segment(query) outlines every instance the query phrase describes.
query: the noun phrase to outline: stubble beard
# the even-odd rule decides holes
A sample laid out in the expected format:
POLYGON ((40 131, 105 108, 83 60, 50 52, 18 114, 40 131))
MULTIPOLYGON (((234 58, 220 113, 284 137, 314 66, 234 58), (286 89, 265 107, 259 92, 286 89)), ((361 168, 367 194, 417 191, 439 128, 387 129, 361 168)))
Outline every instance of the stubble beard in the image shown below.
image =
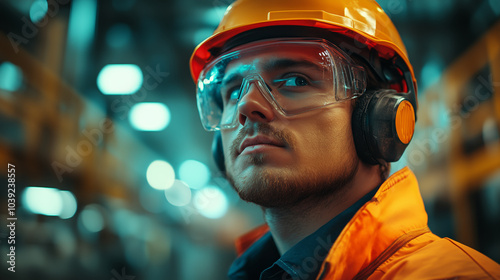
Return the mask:
MULTIPOLYGON (((359 158, 355 156, 341 163, 332 164, 332 170, 325 174, 325 171, 320 171, 310 167, 304 167, 299 170, 292 168, 282 169, 268 168, 265 167, 265 156, 262 154, 253 154, 249 159, 255 171, 251 175, 244 177, 240 175, 234 175, 231 167, 226 163, 228 167, 226 176, 231 185, 239 195, 242 200, 256 204, 266 208, 283 208, 292 207, 306 201, 321 201, 328 197, 342 194, 348 187, 355 176, 359 165, 359 158)), ((280 133, 275 135, 283 136, 283 132, 280 133)), ((293 142, 290 138, 286 141, 293 142)))

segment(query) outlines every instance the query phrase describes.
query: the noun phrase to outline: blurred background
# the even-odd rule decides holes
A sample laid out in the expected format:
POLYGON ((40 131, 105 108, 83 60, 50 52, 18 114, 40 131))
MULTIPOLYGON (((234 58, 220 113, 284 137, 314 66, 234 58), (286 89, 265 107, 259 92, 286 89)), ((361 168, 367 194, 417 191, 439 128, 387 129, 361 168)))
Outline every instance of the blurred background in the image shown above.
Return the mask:
MULTIPOLYGON (((235 238, 263 222, 259 208, 240 201, 213 163, 211 155, 211 133, 205 132, 199 122, 195 99, 195 87, 190 76, 188 62, 193 49, 213 32, 231 0, 0 0, 0 182, 0 222, 1 279, 224 279, 228 268, 235 256, 233 245, 235 238), (15 208, 11 209, 7 187, 15 175, 15 208), (15 245, 15 274, 8 271, 11 245, 15 245), (10 244, 12 231, 6 225, 15 221, 15 244, 10 244)), ((436 234, 457 239, 500 263, 500 0, 378 0, 400 30, 418 79, 419 116, 415 137, 402 159, 393 165, 392 173, 407 165, 416 172, 429 217, 429 226, 436 234)))

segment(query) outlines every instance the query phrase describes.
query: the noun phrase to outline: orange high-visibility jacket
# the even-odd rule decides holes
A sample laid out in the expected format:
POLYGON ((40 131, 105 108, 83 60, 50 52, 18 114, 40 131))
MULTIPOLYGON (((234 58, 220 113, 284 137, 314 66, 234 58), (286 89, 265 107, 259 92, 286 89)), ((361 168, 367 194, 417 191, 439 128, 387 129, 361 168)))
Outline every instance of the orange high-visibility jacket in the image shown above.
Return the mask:
MULTIPOLYGON (((432 233, 427 226, 427 216, 415 176, 409 168, 404 168, 393 175, 383 183, 373 198, 360 209, 346 226, 333 245, 323 263, 317 279, 496 279, 500 279, 500 265, 473 249, 448 238, 441 238, 432 233)), ((267 225, 248 233, 236 242, 239 255, 259 238, 268 231, 267 225)))

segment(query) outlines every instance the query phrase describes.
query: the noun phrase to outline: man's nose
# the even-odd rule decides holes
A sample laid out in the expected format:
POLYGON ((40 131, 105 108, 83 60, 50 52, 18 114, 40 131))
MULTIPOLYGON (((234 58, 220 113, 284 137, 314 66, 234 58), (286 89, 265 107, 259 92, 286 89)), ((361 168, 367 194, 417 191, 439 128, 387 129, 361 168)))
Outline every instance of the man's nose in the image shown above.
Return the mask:
POLYGON ((247 120, 254 122, 268 122, 272 121, 275 117, 275 112, 271 105, 264 96, 262 91, 266 90, 261 86, 267 87, 267 85, 258 85, 257 82, 252 82, 249 86, 247 91, 244 95, 239 102, 238 106, 239 124, 244 125, 247 120))

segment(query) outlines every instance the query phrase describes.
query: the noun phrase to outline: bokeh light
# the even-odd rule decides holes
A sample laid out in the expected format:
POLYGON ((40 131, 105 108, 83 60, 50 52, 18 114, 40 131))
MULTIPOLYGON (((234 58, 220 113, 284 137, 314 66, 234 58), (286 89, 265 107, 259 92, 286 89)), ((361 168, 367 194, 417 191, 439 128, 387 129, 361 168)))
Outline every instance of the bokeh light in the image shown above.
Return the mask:
POLYGON ((187 184, 184 182, 179 180, 175 180, 174 184, 169 188, 165 190, 165 198, 166 196, 168 202, 173 205, 176 206, 184 206, 188 204, 191 200, 191 191, 187 184))
POLYGON ((59 193, 61 197, 62 201, 62 209, 60 215, 59 213, 59 217, 63 219, 67 219, 73 217, 76 212, 77 208, 77 202, 75 196, 69 191, 60 191, 59 193))
POLYGON ((102 68, 97 78, 97 84, 99 89, 102 93, 107 95, 120 94, 132 94, 138 91, 142 87, 143 81, 143 74, 141 70, 137 65, 131 64, 108 64, 102 68))
POLYGON ((61 214, 63 210, 63 200, 58 189, 46 187, 27 187, 24 192, 22 198, 23 204, 29 211, 33 213, 38 214, 49 216, 57 216, 61 214))
POLYGON ((104 227, 104 220, 103 215, 98 205, 94 204, 90 204, 92 205, 87 205, 82 211, 79 216, 80 221, 84 227, 86 229, 90 232, 100 232, 104 227))
POLYGON ((207 184, 211 177, 209 169, 204 163, 194 160, 186 160, 180 165, 179 172, 179 179, 187 183, 190 188, 197 189, 201 188, 207 184))
POLYGON ((217 219, 223 217, 227 213, 229 205, 228 200, 226 194, 217 187, 213 186, 208 186, 196 192, 194 196, 193 202, 194 206, 198 211, 202 215, 208 218, 213 219, 217 219))
POLYGON ((95 33, 96 29, 97 7, 97 0, 72 0, 69 20, 68 31, 68 42, 72 47, 83 50, 94 40, 95 33))
POLYGON ((23 74, 21 69, 16 65, 9 62, 4 62, 0 64, 0 89, 13 92, 18 90, 21 87, 23 79, 23 74))
POLYGON ((145 131, 158 131, 162 130, 166 128, 170 122, 170 113, 169 109, 165 105, 161 103, 149 102, 144 102, 136 104, 131 108, 129 118, 131 124, 135 129, 145 131))
POLYGON ((151 187, 155 189, 161 190, 170 188, 174 183, 175 178, 175 174, 174 170, 171 165, 167 162, 162 160, 154 160, 149 166, 147 170, 147 180, 151 187))
POLYGON ((48 10, 48 4, 46 0, 36 0, 31 5, 29 13, 31 21, 35 23, 40 22, 45 16, 48 10))

